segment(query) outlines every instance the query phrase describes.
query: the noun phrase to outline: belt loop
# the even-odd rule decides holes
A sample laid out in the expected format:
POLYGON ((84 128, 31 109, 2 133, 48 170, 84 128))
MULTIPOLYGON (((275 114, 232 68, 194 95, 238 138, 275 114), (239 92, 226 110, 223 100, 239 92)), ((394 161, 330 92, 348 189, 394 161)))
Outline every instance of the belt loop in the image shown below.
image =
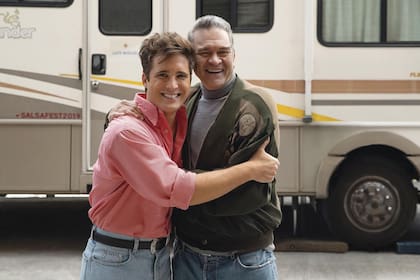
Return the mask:
POLYGON ((138 250, 140 242, 138 239, 134 239, 133 253, 134 252, 136 252, 138 250))
POLYGON ((151 254, 155 254, 156 252, 156 247, 157 241, 160 239, 153 239, 151 243, 150 250, 151 250, 151 254))
POLYGON ((92 226, 90 234, 90 237, 93 238, 93 234, 96 229, 96 227, 97 226, 93 225, 92 226))

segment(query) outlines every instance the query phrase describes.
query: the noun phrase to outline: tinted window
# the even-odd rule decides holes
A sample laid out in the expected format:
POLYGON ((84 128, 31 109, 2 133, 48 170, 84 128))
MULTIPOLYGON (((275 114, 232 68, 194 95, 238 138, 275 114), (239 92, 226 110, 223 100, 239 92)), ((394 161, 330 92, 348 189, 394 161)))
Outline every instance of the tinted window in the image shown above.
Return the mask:
POLYGON ((111 35, 144 35, 150 33, 152 22, 152 0, 100 0, 100 29, 104 34, 111 35))
POLYGON ((245 32, 252 33, 265 32, 272 28, 273 18, 274 0, 197 0, 197 17, 204 15, 211 14, 221 16, 230 23, 234 32, 245 32))
POLYGON ((59 7, 65 7, 70 5, 73 1, 74 0, 13 0, 0 0, 0 6, 30 6, 34 7, 39 6, 46 7, 44 6, 59 7))

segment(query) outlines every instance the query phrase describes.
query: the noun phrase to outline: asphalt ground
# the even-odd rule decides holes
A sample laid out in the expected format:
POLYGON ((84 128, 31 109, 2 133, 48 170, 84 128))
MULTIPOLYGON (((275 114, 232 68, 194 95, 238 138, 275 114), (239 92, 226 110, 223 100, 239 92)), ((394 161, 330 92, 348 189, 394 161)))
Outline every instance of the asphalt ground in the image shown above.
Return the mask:
MULTIPOLYGON (((47 280, 51 279, 70 280, 79 279, 81 255, 90 233, 91 224, 87 216, 88 204, 86 199, 63 198, 7 199, 0 197, 0 280, 47 280)), ((310 216, 309 221, 306 226, 297 228, 297 235, 293 236, 293 229, 290 209, 285 209, 285 217, 282 225, 276 233, 276 241, 278 249, 283 246, 283 250, 276 251, 277 263, 280 279, 341 279, 382 279, 420 279, 420 255, 412 254, 398 254, 393 246, 377 252, 368 252, 347 250, 334 252, 331 242, 335 242, 320 222, 310 216), (306 250, 298 252, 286 246, 289 242, 302 246, 306 245, 306 250)), ((408 241, 420 241, 420 215, 419 210, 416 219, 409 231, 402 239, 408 241)))

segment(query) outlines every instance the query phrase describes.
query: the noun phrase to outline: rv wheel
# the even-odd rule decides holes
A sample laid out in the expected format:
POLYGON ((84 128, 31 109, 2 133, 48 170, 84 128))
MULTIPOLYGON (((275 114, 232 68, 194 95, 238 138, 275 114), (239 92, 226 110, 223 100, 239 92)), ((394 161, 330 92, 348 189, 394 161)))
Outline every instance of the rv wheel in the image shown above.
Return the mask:
POLYGON ((371 155, 348 159, 343 165, 335 176, 332 182, 328 199, 324 203, 324 214, 331 231, 341 239, 349 243, 353 248, 364 249, 377 249, 382 248, 394 242, 406 232, 416 213, 416 191, 412 185, 407 171, 399 161, 395 161, 376 155, 371 155))

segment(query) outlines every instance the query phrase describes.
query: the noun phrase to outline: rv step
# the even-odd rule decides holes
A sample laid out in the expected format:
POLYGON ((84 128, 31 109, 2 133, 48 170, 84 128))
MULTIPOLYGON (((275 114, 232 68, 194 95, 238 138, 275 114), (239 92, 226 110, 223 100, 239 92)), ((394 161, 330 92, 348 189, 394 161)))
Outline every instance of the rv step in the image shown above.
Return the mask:
POLYGON ((397 246, 396 247, 397 253, 404 254, 420 254, 420 241, 405 241, 401 242, 397 242, 397 246))
POLYGON ((326 252, 339 253, 343 253, 347 252, 349 248, 347 243, 339 241, 322 240, 310 239, 305 239, 294 238, 290 239, 281 239, 277 240, 276 245, 276 251, 302 252, 326 252))

